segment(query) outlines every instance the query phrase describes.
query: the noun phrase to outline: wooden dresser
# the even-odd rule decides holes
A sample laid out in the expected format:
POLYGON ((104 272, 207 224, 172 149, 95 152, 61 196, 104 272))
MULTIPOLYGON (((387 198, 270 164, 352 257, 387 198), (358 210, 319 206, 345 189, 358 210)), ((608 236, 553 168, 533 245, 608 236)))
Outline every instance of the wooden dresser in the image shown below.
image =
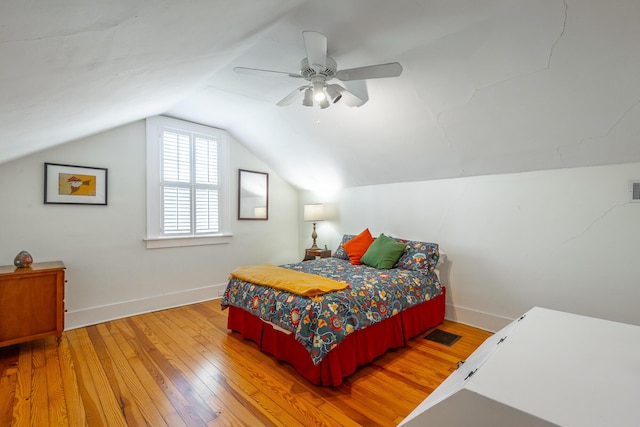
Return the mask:
POLYGON ((60 340, 64 329, 64 300, 65 266, 61 261, 42 263, 35 263, 26 268, 17 268, 13 266, 0 266, 0 347, 54 335, 60 340))

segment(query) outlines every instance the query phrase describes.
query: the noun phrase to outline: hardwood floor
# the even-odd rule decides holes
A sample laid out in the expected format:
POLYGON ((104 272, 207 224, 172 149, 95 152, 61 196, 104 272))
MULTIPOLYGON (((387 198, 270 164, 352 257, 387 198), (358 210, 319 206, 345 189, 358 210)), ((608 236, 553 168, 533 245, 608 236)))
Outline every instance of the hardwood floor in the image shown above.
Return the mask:
POLYGON ((59 347, 54 337, 7 347, 0 349, 0 426, 188 426, 245 425, 390 426, 398 423, 454 370, 457 362, 468 357, 491 333, 446 320, 438 328, 463 336, 450 348, 418 337, 407 347, 391 351, 358 370, 339 388, 316 387, 307 382, 288 365, 260 352, 255 344, 226 329, 227 311, 221 311, 219 301, 215 300, 188 306, 140 315, 65 332, 59 347))

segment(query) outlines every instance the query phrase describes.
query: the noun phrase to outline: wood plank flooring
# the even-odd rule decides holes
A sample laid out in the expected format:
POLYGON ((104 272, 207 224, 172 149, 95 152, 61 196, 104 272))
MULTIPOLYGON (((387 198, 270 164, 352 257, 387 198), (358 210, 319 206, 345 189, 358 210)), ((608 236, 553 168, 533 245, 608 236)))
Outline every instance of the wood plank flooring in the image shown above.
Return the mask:
POLYGON ((358 370, 339 389, 313 386, 295 372, 292 367, 260 352, 255 344, 226 329, 227 311, 221 311, 219 300, 201 303, 127 318, 65 332, 59 347, 53 337, 7 347, 0 349, 0 426, 236 426, 291 426, 302 425, 331 426, 391 426, 397 424, 454 370, 457 362, 466 359, 491 333, 446 320, 437 328, 463 336, 451 348, 417 337, 407 347, 391 351, 358 370))

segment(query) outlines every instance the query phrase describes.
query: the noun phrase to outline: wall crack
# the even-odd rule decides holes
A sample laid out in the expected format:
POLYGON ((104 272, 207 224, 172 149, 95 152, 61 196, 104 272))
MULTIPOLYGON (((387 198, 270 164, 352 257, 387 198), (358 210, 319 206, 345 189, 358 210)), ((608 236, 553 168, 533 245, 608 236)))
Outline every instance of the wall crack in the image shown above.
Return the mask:
POLYGON ((629 204, 629 202, 624 202, 626 203, 617 204, 611 207, 598 217, 593 220, 585 229, 574 236, 564 241, 559 245, 564 245, 575 240, 576 240, 584 235, 613 211, 618 208, 629 204))
POLYGON ((561 31, 559 35, 552 45, 551 47, 549 56, 546 69, 550 69, 550 67, 554 51, 557 44, 561 39, 564 35, 566 27, 567 20, 568 14, 568 5, 566 1, 567 0, 563 0, 564 8, 564 17, 561 31))
POLYGON ((622 121, 630 112, 640 105, 640 99, 638 99, 623 112, 618 118, 609 128, 604 134, 582 138, 578 145, 579 146, 586 142, 590 140, 607 137, 622 121))
POLYGON ((466 104, 470 104, 473 100, 479 91, 503 84, 510 81, 533 75, 550 69, 554 51, 557 45, 564 35, 566 27, 568 14, 568 5, 566 0, 562 0, 564 7, 564 12, 563 21, 559 35, 551 45, 546 66, 543 68, 526 73, 511 77, 505 79, 488 85, 479 87, 474 89, 466 104))

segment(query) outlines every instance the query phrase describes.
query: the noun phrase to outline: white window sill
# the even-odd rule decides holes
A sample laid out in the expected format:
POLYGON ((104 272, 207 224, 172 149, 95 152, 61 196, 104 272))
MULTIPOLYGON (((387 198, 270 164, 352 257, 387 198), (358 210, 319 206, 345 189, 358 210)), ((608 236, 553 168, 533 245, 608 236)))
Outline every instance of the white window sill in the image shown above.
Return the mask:
POLYGON ((232 234, 217 234, 219 235, 195 236, 158 237, 148 237, 144 239, 147 249, 169 248, 174 247, 199 246, 206 245, 227 244, 231 242, 232 234))

